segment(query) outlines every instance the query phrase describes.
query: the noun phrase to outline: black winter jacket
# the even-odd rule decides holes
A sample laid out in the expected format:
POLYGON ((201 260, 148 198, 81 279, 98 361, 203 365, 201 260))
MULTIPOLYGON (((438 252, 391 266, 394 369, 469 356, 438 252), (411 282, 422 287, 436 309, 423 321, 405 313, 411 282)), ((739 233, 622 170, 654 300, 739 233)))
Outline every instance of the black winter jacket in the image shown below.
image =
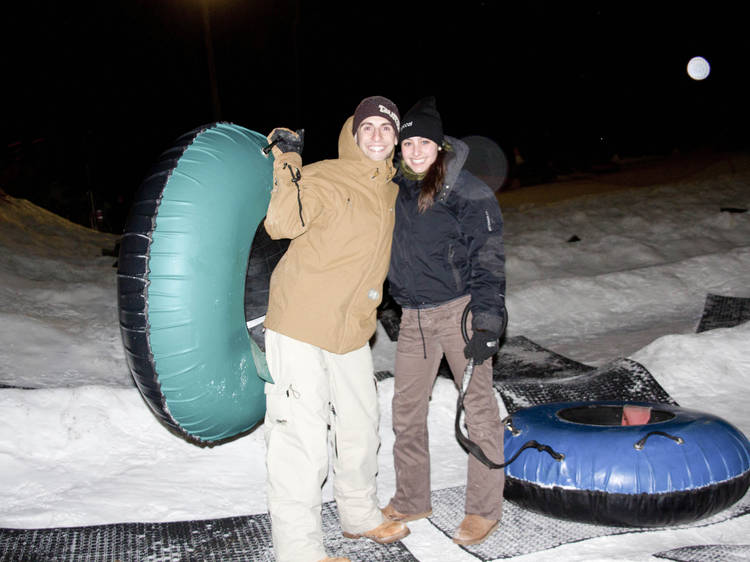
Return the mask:
POLYGON ((400 171, 393 180, 400 186, 396 204, 396 217, 388 278, 392 297, 401 307, 412 308, 431 307, 471 294, 472 329, 477 330, 490 330, 498 334, 502 326, 505 289, 505 263, 502 232, 502 215, 493 191, 482 181, 463 169, 468 153, 468 145, 457 139, 445 137, 452 150, 447 153, 445 182, 433 205, 423 213, 417 211, 421 180, 408 179, 400 171))

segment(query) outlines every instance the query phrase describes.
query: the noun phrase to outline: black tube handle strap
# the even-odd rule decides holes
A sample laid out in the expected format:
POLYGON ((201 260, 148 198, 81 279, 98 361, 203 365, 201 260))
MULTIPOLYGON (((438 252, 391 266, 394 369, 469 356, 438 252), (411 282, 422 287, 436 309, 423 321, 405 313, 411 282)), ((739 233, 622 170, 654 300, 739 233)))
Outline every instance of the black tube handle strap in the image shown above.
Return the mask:
POLYGON ((279 138, 278 138, 271 142, 265 147, 262 150, 265 155, 267 155, 272 151, 273 147, 279 143, 281 139, 279 138))
POLYGON ((546 452, 555 460, 559 462, 563 461, 565 457, 564 454, 558 452, 547 445, 541 444, 534 440, 530 440, 523 444, 515 454, 510 459, 503 463, 496 463, 487 457, 483 450, 463 433, 460 426, 460 413, 463 408, 463 393, 460 393, 457 408, 457 414, 455 422, 455 432, 457 440, 467 452, 473 455, 486 466, 491 469, 498 469, 506 467, 516 460, 524 450, 533 448, 541 452, 546 452))
POLYGON ((642 450, 645 446, 647 439, 653 435, 658 435, 666 437, 672 440, 679 445, 684 444, 684 439, 678 436, 675 436, 662 431, 651 431, 645 436, 634 444, 634 448, 637 450, 642 450))
MULTIPOLYGON (((461 429, 461 420, 464 409, 464 397, 472 378, 474 366, 473 358, 470 358, 465 369, 459 391, 455 421, 455 434, 458 441, 466 451, 473 455, 484 464, 490 468, 503 468, 512 462, 524 448, 535 447, 529 443, 536 443, 537 448, 547 446, 542 446, 534 441, 528 443, 508 462, 501 464, 495 463, 489 459, 481 448, 466 435, 464 435, 461 429)), ((467 326, 466 326, 471 304, 469 301, 466 306, 462 314, 461 323, 461 330, 464 341, 468 344, 469 340, 467 326)), ((500 340, 505 332, 508 317, 507 310, 503 304, 504 318, 504 322, 501 328, 500 340)), ((559 455, 548 448, 554 455, 559 455)))

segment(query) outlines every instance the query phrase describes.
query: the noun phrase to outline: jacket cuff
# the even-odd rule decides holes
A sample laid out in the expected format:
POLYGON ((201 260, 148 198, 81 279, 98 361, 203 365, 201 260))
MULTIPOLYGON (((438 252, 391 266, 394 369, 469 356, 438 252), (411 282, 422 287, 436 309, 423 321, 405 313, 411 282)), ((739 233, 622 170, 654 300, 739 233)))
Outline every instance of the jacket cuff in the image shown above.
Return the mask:
POLYGON ((485 312, 472 313, 472 328, 475 332, 476 330, 487 331, 499 335, 502 327, 502 319, 501 315, 485 312))
POLYGON ((274 163, 274 170, 277 171, 283 169, 287 165, 298 169, 302 169, 302 160, 301 155, 295 152, 288 152, 282 154, 275 158, 274 163))

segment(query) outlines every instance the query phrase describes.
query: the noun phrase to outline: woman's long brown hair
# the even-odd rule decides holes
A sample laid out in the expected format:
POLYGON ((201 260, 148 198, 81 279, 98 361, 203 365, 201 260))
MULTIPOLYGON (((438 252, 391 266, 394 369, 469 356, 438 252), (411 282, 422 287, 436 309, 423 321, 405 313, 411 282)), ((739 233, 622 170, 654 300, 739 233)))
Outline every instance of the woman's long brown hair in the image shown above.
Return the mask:
POLYGON ((444 162, 446 153, 445 149, 441 149, 438 153, 436 159, 430 167, 422 181, 421 189, 418 200, 418 209, 420 213, 424 212, 434 203, 435 197, 442 188, 445 175, 445 169, 444 162))

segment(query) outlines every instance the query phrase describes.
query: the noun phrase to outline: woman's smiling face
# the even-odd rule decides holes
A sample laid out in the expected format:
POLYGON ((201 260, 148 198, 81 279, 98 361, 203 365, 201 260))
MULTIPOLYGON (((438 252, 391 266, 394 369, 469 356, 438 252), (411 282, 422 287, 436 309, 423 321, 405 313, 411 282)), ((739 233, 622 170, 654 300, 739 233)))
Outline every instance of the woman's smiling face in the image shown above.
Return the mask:
POLYGON ((439 150, 438 144, 429 139, 421 137, 409 137, 401 142, 401 152, 404 160, 410 169, 417 173, 422 173, 428 170, 435 161, 439 150))

